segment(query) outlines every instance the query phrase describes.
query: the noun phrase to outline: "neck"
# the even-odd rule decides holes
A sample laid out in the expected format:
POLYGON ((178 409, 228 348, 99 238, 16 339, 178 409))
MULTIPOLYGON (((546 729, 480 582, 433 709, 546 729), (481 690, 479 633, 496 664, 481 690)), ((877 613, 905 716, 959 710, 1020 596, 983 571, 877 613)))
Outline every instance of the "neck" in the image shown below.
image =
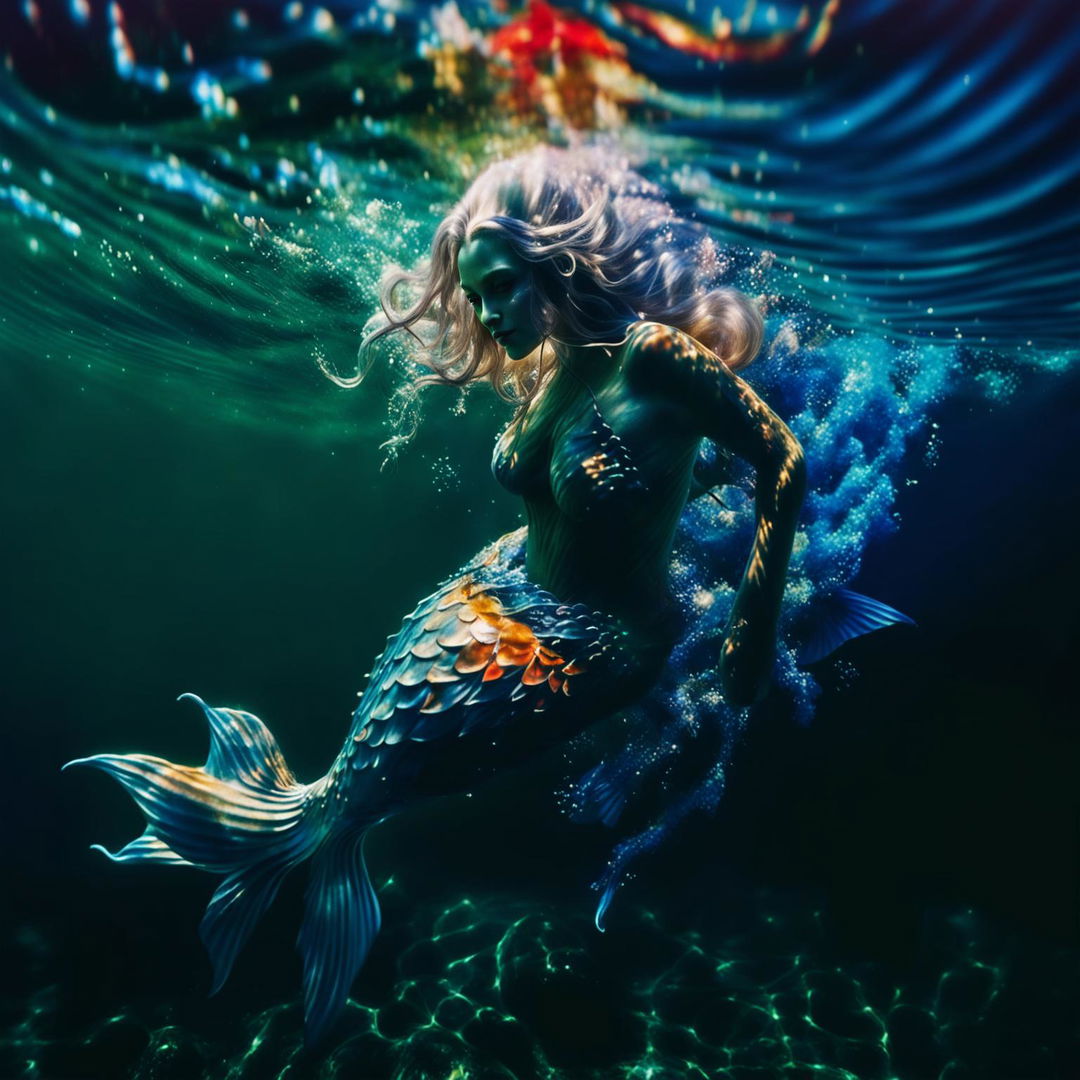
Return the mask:
POLYGON ((561 342, 557 348, 557 369, 566 372, 579 379, 588 382, 609 372, 619 343, 613 342, 609 344, 600 344, 580 345, 561 342))

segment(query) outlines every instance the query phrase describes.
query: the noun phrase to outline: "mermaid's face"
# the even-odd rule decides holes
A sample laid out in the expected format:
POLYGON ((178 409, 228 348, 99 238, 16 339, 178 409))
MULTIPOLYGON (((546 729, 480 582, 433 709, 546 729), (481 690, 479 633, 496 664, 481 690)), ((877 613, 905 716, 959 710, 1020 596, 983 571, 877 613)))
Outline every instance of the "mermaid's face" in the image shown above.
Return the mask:
POLYGON ((480 232, 462 245, 458 255, 459 283, 477 317, 511 359, 523 359, 539 346, 544 336, 537 324, 531 267, 515 253, 506 240, 494 232, 480 232))

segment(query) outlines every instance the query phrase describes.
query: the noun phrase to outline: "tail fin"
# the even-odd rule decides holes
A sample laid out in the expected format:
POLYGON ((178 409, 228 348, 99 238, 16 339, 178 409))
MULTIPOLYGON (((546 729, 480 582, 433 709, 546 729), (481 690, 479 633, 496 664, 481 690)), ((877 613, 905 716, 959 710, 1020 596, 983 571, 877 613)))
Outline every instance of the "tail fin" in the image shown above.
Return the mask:
POLYGON ((311 1045, 318 1043, 346 1004, 349 989, 368 953, 380 926, 380 908, 364 862, 363 847, 367 832, 338 833, 326 840, 313 861, 312 873, 305 899, 305 914, 297 943, 304 962, 304 985, 306 1042, 311 1045))
POLYGON ((362 831, 331 838, 322 814, 315 813, 322 785, 297 784, 267 726, 251 713, 208 706, 194 695, 182 695, 202 707, 210 726, 211 746, 205 767, 182 766, 148 755, 96 755, 64 765, 89 765, 110 774, 126 788, 148 821, 144 833, 115 854, 94 844, 113 861, 193 866, 226 876, 211 899, 199 930, 214 967, 213 994, 225 983, 236 957, 260 918, 273 901, 288 870, 314 855, 314 873, 307 895, 307 912, 299 944, 305 960, 306 1029, 309 1043, 316 1042, 344 1006, 350 985, 379 927, 379 906, 362 861, 362 831))

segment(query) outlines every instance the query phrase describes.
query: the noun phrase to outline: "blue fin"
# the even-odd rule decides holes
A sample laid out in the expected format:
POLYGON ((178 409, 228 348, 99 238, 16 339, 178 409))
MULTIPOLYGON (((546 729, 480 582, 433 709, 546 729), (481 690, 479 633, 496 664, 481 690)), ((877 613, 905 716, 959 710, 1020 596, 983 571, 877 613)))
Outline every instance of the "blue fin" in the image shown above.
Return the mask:
POLYGON ((114 861, 188 865, 227 876, 212 898, 200 928, 214 968, 213 993, 223 984, 240 949, 275 896, 284 875, 316 849, 325 831, 304 818, 313 787, 296 783, 271 733, 256 716, 238 710, 213 708, 189 693, 182 697, 198 703, 210 724, 211 746, 205 767, 182 766, 148 755, 96 755, 64 765, 88 765, 110 774, 126 788, 147 820, 146 831, 116 854, 94 845, 114 861))
POLYGON ((236 958, 262 916, 272 903, 285 876, 299 859, 276 859, 261 862, 249 869, 230 874, 215 891, 200 924, 199 933, 211 960, 214 974, 210 995, 216 994, 226 982, 236 958))
POLYGON ((381 922, 379 904, 364 863, 363 850, 366 831, 345 833, 329 837, 314 856, 312 872, 305 899, 305 914, 297 942, 304 964, 305 1034, 309 1047, 319 1042, 345 1006, 350 987, 370 948, 381 922))
POLYGON ((91 850, 99 851, 112 861, 118 863, 158 863, 170 865, 193 865, 171 850, 163 840, 155 834, 152 827, 148 827, 141 836, 130 842, 118 852, 112 853, 102 845, 97 844, 91 845, 91 850))
POLYGON ((604 933, 605 929, 603 922, 619 883, 617 875, 611 875, 607 880, 602 890, 594 916, 594 925, 599 932, 604 933))
POLYGON ((805 665, 814 663, 828 656, 849 640, 889 626, 903 623, 915 626, 914 620, 886 604, 848 589, 841 588, 814 604, 808 617, 809 631, 806 640, 799 652, 799 662, 805 665))
POLYGON ((580 793, 580 805, 571 815, 571 820, 577 823, 588 823, 599 821, 606 826, 611 827, 617 823, 627 800, 627 793, 619 789, 613 780, 604 776, 605 763, 601 762, 581 778, 575 785, 580 793))

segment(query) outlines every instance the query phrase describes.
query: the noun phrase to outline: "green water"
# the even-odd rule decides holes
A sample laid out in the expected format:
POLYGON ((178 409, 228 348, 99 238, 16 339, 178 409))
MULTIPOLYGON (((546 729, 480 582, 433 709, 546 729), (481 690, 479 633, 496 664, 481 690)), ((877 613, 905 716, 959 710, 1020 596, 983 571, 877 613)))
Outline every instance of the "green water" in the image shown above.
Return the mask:
MULTIPOLYGON (((142 751, 193 764, 205 758, 205 727, 179 693, 251 709, 270 725, 301 780, 320 776, 337 750, 365 671, 408 609, 492 537, 519 524, 519 505, 490 480, 489 449, 508 412, 488 393, 430 392, 412 445, 386 461, 410 368, 400 349, 388 349, 358 392, 339 391, 318 367, 350 372, 386 260, 414 261, 443 213, 483 162, 568 133, 549 117, 518 118, 495 98, 500 82, 477 58, 462 96, 441 91, 403 13, 397 35, 343 34, 319 45, 263 30, 275 78, 236 90, 240 115, 208 114, 107 81, 57 86, 16 62, 0 74, 0 429, 4 451, 2 707, 7 784, 0 1074, 32 1078, 561 1077, 1025 1078, 1065 1076, 1076 1057, 1076 738, 1071 681, 1078 603, 1072 539, 1076 411, 1073 150, 1061 80, 1071 24, 1051 9, 844 4, 830 52, 714 71, 628 31, 628 56, 675 104, 627 106, 620 127, 585 137, 617 146, 732 248, 735 282, 767 299, 772 356, 759 361, 752 378, 801 431, 818 473, 798 583, 842 578, 913 613, 921 630, 867 638, 817 674, 824 692, 808 729, 782 693, 757 714, 737 747, 728 790, 717 814, 695 813, 661 850, 635 864, 601 937, 592 927, 595 882, 622 832, 573 826, 559 808, 567 783, 626 741, 612 724, 469 797, 421 808, 374 832, 368 851, 385 923, 333 1047, 303 1056, 295 937, 304 882, 291 880, 215 1000, 196 928, 212 884, 205 874, 110 867, 88 845, 121 846, 142 826, 123 794, 95 775, 58 774, 62 761, 101 751, 142 751)), ((197 57, 250 48, 206 33, 197 57)), ((466 19, 485 32, 502 17, 463 4, 466 19)), ((614 34, 610 8, 599 4, 596 21, 614 34)))

